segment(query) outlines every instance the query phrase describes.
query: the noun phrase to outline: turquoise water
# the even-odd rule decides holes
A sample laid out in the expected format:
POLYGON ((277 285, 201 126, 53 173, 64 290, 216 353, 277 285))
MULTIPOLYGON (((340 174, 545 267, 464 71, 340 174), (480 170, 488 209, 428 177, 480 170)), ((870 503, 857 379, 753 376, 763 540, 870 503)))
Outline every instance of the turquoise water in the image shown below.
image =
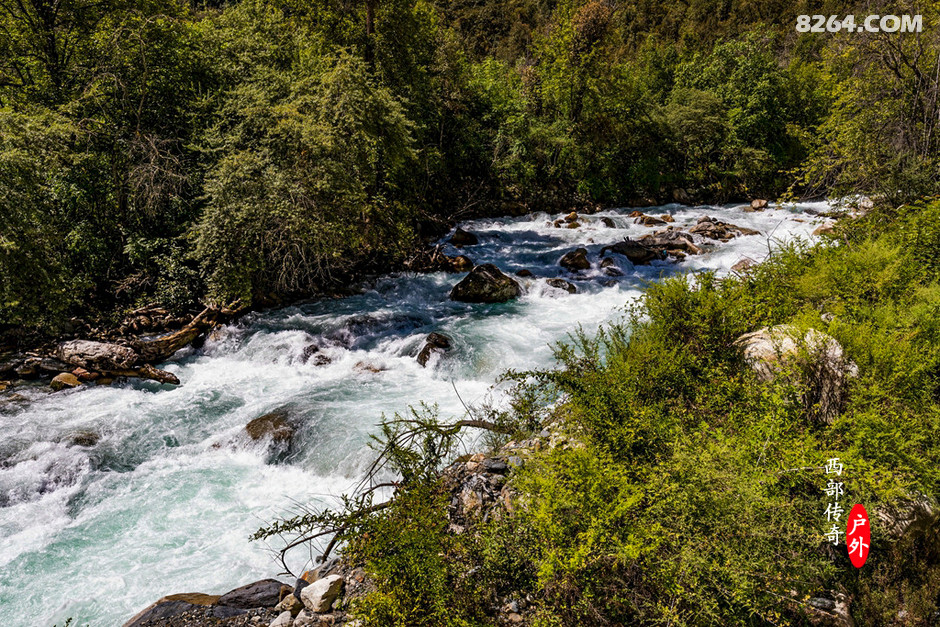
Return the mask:
MULTIPOLYGON (((601 246, 656 230, 637 225, 621 209, 585 217, 582 229, 553 229, 546 213, 511 219, 481 220, 462 225, 480 236, 480 244, 462 250, 477 263, 493 262, 509 273, 526 267, 537 277, 519 280, 526 292, 518 301, 499 305, 472 305, 448 301, 447 292, 463 275, 407 275, 382 278, 349 298, 314 302, 252 315, 215 333, 200 350, 185 349, 163 366, 180 377, 180 387, 136 382, 50 394, 36 387, 17 390, 31 402, 0 404, 0 625, 50 626, 70 616, 79 624, 116 626, 159 597, 180 592, 222 593, 239 585, 278 573, 271 547, 246 540, 262 524, 297 511, 297 503, 327 503, 354 484, 372 455, 367 443, 380 419, 422 401, 439 404, 442 416, 458 416, 464 411, 455 389, 466 403, 499 402, 500 390, 491 386, 503 370, 551 366, 551 346, 581 325, 587 330, 620 317, 624 305, 639 294, 645 283, 672 273, 707 268, 725 272, 744 256, 760 261, 776 242, 809 235, 821 221, 811 213, 829 208, 819 203, 746 214, 735 208, 669 206, 644 210, 650 214, 673 213, 677 226, 690 226, 703 214, 762 231, 762 236, 740 237, 680 264, 661 263, 635 268, 621 257, 622 276, 612 282, 597 266, 575 278, 556 265, 561 255, 580 245, 588 248, 594 261, 601 246), (243 428, 253 418, 285 406, 300 426, 290 451, 279 453, 248 439, 243 428), (422 367, 413 359, 430 331, 444 332, 454 340, 454 350, 422 367), (324 367, 302 362, 303 350, 312 343, 333 361, 324 367), (575 282, 580 293, 571 295, 547 286, 543 279, 557 275, 575 282), (71 446, 74 434, 91 431, 100 437, 94 447, 71 446), (603 227, 600 216, 612 217, 618 228, 603 227)), ((291 569, 302 569, 307 556, 297 555, 291 569)))

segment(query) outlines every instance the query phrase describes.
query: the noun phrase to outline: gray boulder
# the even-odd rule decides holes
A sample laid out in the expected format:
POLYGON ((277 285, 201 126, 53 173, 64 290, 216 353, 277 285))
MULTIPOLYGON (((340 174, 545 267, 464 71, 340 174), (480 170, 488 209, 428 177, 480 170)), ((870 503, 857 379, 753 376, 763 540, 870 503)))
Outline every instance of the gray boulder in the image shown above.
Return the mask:
POLYGON ((517 298, 521 293, 521 289, 518 283, 492 264, 484 264, 476 267, 450 291, 450 299, 457 301, 475 303, 499 303, 517 298))
POLYGON ((278 604, 280 600, 280 591, 283 584, 275 579, 264 579, 232 590, 220 597, 217 605, 245 609, 264 607, 272 607, 278 604))
POLYGON ((614 253, 622 255, 628 259, 635 265, 647 265, 652 261, 665 259, 665 253, 635 240, 626 239, 623 241, 603 248, 601 252, 602 257, 609 253, 614 253))

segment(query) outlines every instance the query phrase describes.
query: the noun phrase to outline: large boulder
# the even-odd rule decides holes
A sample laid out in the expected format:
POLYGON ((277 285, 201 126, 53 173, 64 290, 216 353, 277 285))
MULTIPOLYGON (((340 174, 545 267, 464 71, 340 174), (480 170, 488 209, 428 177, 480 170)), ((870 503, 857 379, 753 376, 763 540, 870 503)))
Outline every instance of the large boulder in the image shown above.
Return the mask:
POLYGON ((170 618, 201 608, 212 607, 217 603, 220 597, 213 595, 208 595, 200 593, 185 593, 170 595, 162 598, 152 604, 124 623, 123 627, 140 627, 151 621, 170 618))
POLYGON ((579 248, 563 255, 559 262, 561 266, 572 272, 590 269, 591 265, 587 257, 588 252, 586 248, 579 248))
POLYGON ((913 536, 927 532, 932 529, 940 528, 940 508, 934 500, 924 495, 912 495, 908 498, 897 500, 891 503, 878 506, 874 513, 879 520, 883 529, 894 539, 913 536))
POLYGON ((72 340, 61 344, 57 347, 56 354, 58 359, 74 367, 79 367, 92 371, 119 371, 135 369, 140 358, 137 352, 128 347, 116 344, 85 340, 72 340))
POLYGON ((344 580, 342 576, 334 574, 322 578, 315 581, 301 591, 301 600, 308 610, 315 613, 324 613, 329 611, 333 603, 340 594, 344 584, 344 580))
POLYGON ((801 400, 811 418, 829 424, 841 413, 845 403, 848 378, 857 376, 857 367, 845 357, 842 347, 833 337, 813 329, 803 333, 791 325, 781 325, 771 328, 765 327, 757 331, 740 336, 735 343, 742 348, 746 361, 761 381, 769 382, 782 376, 801 390, 801 400))
POLYGON ((694 243, 694 239, 692 235, 677 229, 669 229, 642 236, 639 240, 643 245, 669 254, 673 254, 677 251, 689 254, 697 255, 703 252, 701 248, 694 243))
POLYGON ((287 420, 288 413, 284 410, 277 410, 254 419, 247 424, 245 428, 249 436, 253 440, 258 440, 269 438, 276 443, 289 443, 294 434, 294 430, 287 420))
POLYGON ((417 357, 417 361, 422 367, 426 365, 430 358, 435 353, 443 353, 450 349, 451 345, 451 340, 448 336, 435 332, 431 332, 427 337, 424 345, 417 357))
POLYGON ((605 256, 609 252, 616 253, 626 257, 635 265, 645 265, 655 260, 661 260, 665 258, 665 253, 662 251, 634 240, 626 239, 623 241, 603 248, 601 252, 601 256, 605 256))
POLYGON ((696 225, 689 230, 690 233, 697 234, 710 239, 726 242, 739 235, 758 235, 759 231, 720 221, 707 216, 702 216, 698 221, 696 225))
POLYGON ((273 579, 265 579, 234 589, 223 595, 217 601, 218 605, 246 609, 265 607, 273 607, 279 603, 282 583, 273 579))
POLYGON ((484 264, 476 267, 450 291, 450 299, 457 301, 475 303, 499 303, 517 298, 521 293, 521 289, 518 283, 492 264, 484 264))

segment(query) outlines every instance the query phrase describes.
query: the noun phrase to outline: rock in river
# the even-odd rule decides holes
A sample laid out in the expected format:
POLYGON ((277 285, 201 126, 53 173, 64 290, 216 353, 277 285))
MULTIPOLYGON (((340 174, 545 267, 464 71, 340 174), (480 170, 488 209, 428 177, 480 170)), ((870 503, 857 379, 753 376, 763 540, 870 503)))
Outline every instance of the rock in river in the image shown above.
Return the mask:
POLYGON ((566 291, 571 294, 577 293, 577 289, 575 285, 568 281, 564 279, 558 278, 550 278, 545 281, 549 286, 566 291))
POLYGON ((276 443, 289 442, 293 436, 294 430, 286 419, 288 413, 283 410, 278 410, 257 418, 248 423, 245 428, 248 434, 252 440, 258 440, 269 437, 276 443))
POLYGON ((521 293, 521 288, 517 282, 503 273, 500 269, 491 264, 483 264, 475 268, 450 291, 450 299, 457 301, 475 303, 499 303, 517 298, 521 293))
POLYGON ((77 377, 70 373, 60 373, 51 380, 50 387, 55 391, 77 387, 81 385, 81 383, 77 377))
POLYGON ((440 333, 432 332, 427 337, 424 345, 417 357, 417 361, 421 366, 425 366, 432 355, 436 352, 444 353, 451 347, 451 341, 449 337, 440 333))
POLYGON ((580 248, 567 253, 560 259, 559 264, 565 268, 572 272, 589 269, 591 265, 587 258, 587 254, 588 252, 586 248, 580 248))
POLYGON ((661 260, 665 258, 665 253, 659 250, 647 246, 642 243, 628 239, 602 249, 601 254, 603 257, 608 252, 620 254, 626 257, 635 265, 645 265, 654 260, 661 260))

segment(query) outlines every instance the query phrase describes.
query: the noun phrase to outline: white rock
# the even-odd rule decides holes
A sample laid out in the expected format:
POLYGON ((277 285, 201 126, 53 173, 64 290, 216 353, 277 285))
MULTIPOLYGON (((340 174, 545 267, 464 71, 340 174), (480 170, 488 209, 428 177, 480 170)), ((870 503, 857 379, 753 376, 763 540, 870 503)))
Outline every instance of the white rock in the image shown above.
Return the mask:
POLYGON ((270 623, 269 627, 291 627, 293 621, 293 617, 290 611, 285 611, 280 614, 270 623))
POLYGON ((330 575, 312 583, 301 591, 301 600, 308 610, 315 613, 323 613, 329 611, 333 602, 339 595, 342 589, 344 581, 342 577, 338 575, 330 575))
POLYGON ((816 418, 830 424, 840 412, 845 399, 848 378, 858 376, 857 366, 846 358, 840 344, 827 334, 811 329, 804 334, 791 325, 782 325, 771 328, 765 327, 755 332, 743 335, 736 342, 743 347, 745 360, 762 381, 772 381, 782 374, 787 375, 797 374, 806 389, 803 400, 816 418))

